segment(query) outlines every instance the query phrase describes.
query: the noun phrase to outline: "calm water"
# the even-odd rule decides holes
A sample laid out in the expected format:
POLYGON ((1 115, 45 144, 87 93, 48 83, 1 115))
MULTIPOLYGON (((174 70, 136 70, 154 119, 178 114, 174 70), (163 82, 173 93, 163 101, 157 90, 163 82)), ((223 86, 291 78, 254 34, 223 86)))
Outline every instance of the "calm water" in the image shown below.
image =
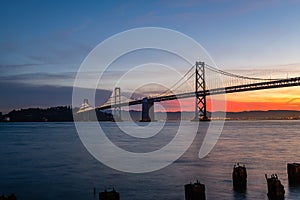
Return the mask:
MULTIPOLYGON (((122 200, 148 199, 155 200, 165 199, 170 200, 184 200, 184 194, 183 185, 197 179, 206 184, 207 199, 233 199, 237 200, 248 199, 267 199, 267 188, 264 174, 277 173, 286 190, 286 199, 300 199, 300 189, 289 186, 287 181, 286 164, 290 162, 300 162, 300 121, 232 121, 226 123, 221 137, 211 153, 204 159, 198 160, 199 142, 195 141, 191 147, 182 158, 172 165, 156 172, 141 174, 131 174, 119 172, 103 165, 93 158, 83 146, 77 134, 73 123, 0 123, 0 194, 9 194, 14 191, 21 200, 32 200, 36 199, 51 200, 55 199, 66 200, 94 200, 93 187, 97 187, 97 192, 114 187, 120 192, 122 200), (233 164, 237 162, 245 164, 248 171, 248 187, 246 193, 237 193, 232 190, 231 176, 233 164)), ((167 129, 171 136, 172 131, 177 130, 177 123, 166 123, 167 129)), ((104 128, 117 131, 112 123, 100 123, 104 128)), ((204 124, 196 139, 201 141, 201 133, 206 129, 204 124)), ((168 137, 161 139, 162 143, 170 141, 168 137)), ((116 133, 110 137, 120 137, 120 134, 116 133)), ((140 145, 139 150, 143 151, 145 145, 140 145)), ((154 148, 159 148, 163 144, 156 144, 154 148)), ((120 145, 126 146, 121 140, 120 145)), ((186 127, 192 122, 186 122, 186 127)))

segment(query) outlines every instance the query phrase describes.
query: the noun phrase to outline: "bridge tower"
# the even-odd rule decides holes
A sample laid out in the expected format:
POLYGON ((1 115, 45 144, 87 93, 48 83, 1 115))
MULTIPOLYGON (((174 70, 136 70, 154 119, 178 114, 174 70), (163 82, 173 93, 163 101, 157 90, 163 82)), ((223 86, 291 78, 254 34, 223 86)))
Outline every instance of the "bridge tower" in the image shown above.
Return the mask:
POLYGON ((121 121, 121 112, 122 112, 120 104, 121 102, 121 91, 120 87, 115 87, 114 92, 114 105, 115 103, 114 110, 114 120, 117 121, 121 121))
POLYGON ((203 62, 196 62, 195 69, 195 93, 196 97, 195 110, 195 119, 193 120, 208 121, 209 121, 209 119, 207 115, 207 111, 206 96, 207 96, 206 91, 205 71, 205 63, 203 62), (203 95, 199 95, 199 92, 201 92, 201 90, 203 95))

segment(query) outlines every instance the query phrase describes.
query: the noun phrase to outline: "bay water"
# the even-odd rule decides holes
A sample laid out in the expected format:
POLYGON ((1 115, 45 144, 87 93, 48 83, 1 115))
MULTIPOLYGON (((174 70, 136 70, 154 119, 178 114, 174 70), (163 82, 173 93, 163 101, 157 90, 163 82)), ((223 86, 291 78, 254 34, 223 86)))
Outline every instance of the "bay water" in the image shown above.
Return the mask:
MULTIPOLYGON (((14 192, 20 200, 51 200, 55 199, 64 200, 89 200, 98 199, 98 194, 93 195, 93 187, 98 192, 115 188, 120 194, 121 200, 184 200, 184 185, 198 180, 206 186, 206 199, 226 199, 235 200, 258 199, 267 199, 267 186, 264 174, 270 175, 276 173, 284 186, 286 193, 286 199, 300 199, 300 187, 288 185, 286 165, 290 162, 300 162, 300 121, 295 120, 283 121, 277 120, 275 121, 226 121, 221 136, 213 149, 205 158, 199 159, 198 154, 200 146, 199 142, 207 128, 207 123, 200 124, 198 133, 193 144, 183 156, 172 164, 160 170, 141 174, 121 172, 106 166, 97 160, 86 150, 77 133, 74 123, 70 122, 53 123, 0 123, 0 194, 8 195, 14 192), (248 185, 246 192, 237 192, 233 190, 231 176, 234 163, 245 164, 248 172, 248 185)), ((171 140, 179 126, 177 122, 166 122, 164 125, 168 134, 161 135, 159 140, 147 142, 146 138, 140 143, 134 142, 134 151, 140 152, 158 149, 162 147, 171 140)), ((132 144, 128 136, 122 139, 122 135, 112 122, 100 122, 102 128, 111 131, 110 139, 123 148, 130 148, 132 144)), ((188 127, 191 122, 185 122, 184 125, 188 127)))

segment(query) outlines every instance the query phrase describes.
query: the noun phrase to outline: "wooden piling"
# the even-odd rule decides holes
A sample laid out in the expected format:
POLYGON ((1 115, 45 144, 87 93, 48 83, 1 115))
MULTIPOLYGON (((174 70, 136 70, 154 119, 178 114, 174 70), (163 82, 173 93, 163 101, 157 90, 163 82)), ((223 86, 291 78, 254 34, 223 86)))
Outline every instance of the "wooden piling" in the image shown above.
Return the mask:
POLYGON ((267 181, 268 189, 268 196, 269 200, 283 200, 284 198, 285 193, 284 186, 283 186, 278 178, 277 174, 272 174, 270 178, 267 177, 267 174, 265 174, 265 176, 267 181))
POLYGON ((193 183, 187 184, 185 186, 185 200, 206 200, 205 189, 205 185, 200 183, 197 179, 197 182, 192 184, 193 183))
POLYGON ((288 163, 287 166, 287 170, 289 183, 300 183, 300 164, 298 163, 288 163))
POLYGON ((247 186, 247 171, 245 165, 241 166, 240 166, 238 162, 237 165, 234 165, 232 174, 233 186, 235 190, 242 190, 240 191, 246 190, 247 186))
POLYGON ((120 200, 120 196, 118 192, 113 188, 113 190, 111 191, 107 191, 105 190, 104 192, 100 192, 99 195, 99 200, 120 200))

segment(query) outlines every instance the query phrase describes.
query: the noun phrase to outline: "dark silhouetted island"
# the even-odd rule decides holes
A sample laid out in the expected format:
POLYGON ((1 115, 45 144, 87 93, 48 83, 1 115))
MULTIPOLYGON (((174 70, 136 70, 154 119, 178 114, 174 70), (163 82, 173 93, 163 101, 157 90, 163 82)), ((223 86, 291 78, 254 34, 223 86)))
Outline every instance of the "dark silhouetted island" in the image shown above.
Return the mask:
MULTIPOLYGON (((2 115, 2 113, 0 113, 0 120, 6 122, 70 122, 74 121, 73 114, 72 114, 74 110, 75 114, 78 108, 76 108, 72 109, 71 106, 56 106, 58 107, 53 107, 42 109, 44 108, 30 108, 26 109, 14 110, 8 113, 9 114, 2 115)), ((97 119, 99 121, 111 121, 114 119, 113 118, 112 114, 104 112, 98 111, 96 111, 97 119)), ((90 113, 84 113, 80 114, 76 114, 75 116, 77 121, 96 121, 89 118, 87 120, 87 114, 90 115, 90 113)))

